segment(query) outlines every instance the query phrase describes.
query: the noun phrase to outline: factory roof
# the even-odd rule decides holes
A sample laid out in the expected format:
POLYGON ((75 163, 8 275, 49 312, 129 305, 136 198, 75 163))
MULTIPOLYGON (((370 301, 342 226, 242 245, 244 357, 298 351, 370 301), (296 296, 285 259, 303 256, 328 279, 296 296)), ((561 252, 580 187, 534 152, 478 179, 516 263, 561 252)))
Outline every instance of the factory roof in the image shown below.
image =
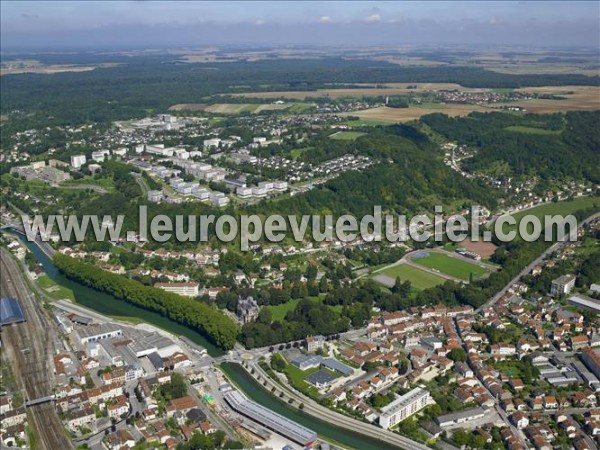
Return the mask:
POLYGON ((223 395, 225 399, 233 409, 272 430, 302 445, 307 446, 314 442, 318 435, 313 431, 246 398, 243 394, 238 391, 232 391, 223 395))

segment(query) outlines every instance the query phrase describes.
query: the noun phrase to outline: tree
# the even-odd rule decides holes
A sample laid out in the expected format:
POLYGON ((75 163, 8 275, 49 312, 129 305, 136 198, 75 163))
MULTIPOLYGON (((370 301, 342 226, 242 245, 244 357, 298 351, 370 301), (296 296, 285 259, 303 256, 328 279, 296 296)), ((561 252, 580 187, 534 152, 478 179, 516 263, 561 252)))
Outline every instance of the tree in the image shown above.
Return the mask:
POLYGON ((286 365, 286 362, 283 357, 278 353, 276 353, 272 355, 271 362, 271 367, 275 370, 279 372, 281 372, 285 369, 286 365))
POLYGON ((328 284, 327 279, 326 277, 322 277, 319 282, 319 291, 322 293, 326 293, 328 289, 328 284))
POLYGON ((467 354, 463 348, 455 348, 450 351, 448 357, 452 360, 456 362, 465 362, 467 358, 467 354))

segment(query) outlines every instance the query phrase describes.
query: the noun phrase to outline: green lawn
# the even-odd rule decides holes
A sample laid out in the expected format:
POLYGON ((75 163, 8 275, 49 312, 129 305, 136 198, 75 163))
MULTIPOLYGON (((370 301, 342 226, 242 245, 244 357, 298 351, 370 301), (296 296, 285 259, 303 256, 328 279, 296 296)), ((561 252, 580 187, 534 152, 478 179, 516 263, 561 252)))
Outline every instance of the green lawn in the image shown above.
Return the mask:
POLYGON ((287 312, 293 310, 297 305, 300 301, 300 299, 292 299, 285 303, 279 305, 271 306, 266 306, 266 308, 270 310, 272 314, 272 321, 283 321, 287 312))
POLYGON ((398 264, 380 272, 374 273, 374 275, 381 274, 394 278, 400 277, 402 281, 410 280, 412 287, 419 289, 426 289, 446 282, 443 278, 408 265, 404 264, 398 264))
POLYGON ((339 131, 329 136, 329 138, 336 140, 355 140, 359 137, 365 135, 366 133, 351 131, 339 131))
POLYGON ((596 205, 597 209, 600 209, 600 197, 593 196, 595 197, 582 197, 572 200, 553 203, 553 202, 538 206, 534 208, 525 211, 521 211, 513 215, 517 221, 520 221, 525 215, 532 214, 539 218, 543 218, 544 215, 556 215, 558 214, 567 215, 581 209, 585 209, 596 205))
POLYGON ((304 147, 302 148, 291 150, 291 156, 295 159, 296 159, 304 153, 304 152, 312 150, 315 147, 304 147))
POLYGON ((69 289, 59 285, 54 282, 51 278, 46 275, 38 277, 37 282, 40 287, 49 297, 57 300, 68 299, 72 301, 76 301, 73 292, 69 289))
POLYGON ((540 135, 559 135, 563 130, 552 130, 541 128, 522 126, 510 126, 505 128, 505 130, 513 132, 520 133, 540 135))
MULTIPOLYGON (((270 310, 271 310, 272 316, 272 320, 275 321, 277 320, 282 321, 285 317, 288 311, 295 309, 301 299, 292 299, 280 305, 276 305, 264 306, 270 310)), ((322 293, 320 297, 314 296, 307 298, 314 304, 321 303, 325 295, 322 293)))
POLYGON ((414 263, 437 270, 447 275, 468 281, 471 273, 475 280, 488 273, 486 269, 474 264, 465 261, 458 258, 439 253, 430 253, 429 256, 421 258, 413 258, 414 263))
MULTIPOLYGON (((524 211, 520 211, 513 214, 517 224, 527 215, 533 215, 539 218, 543 224, 544 223, 543 218, 547 215, 568 215, 582 209, 586 209, 595 206, 596 210, 600 210, 600 197, 594 196, 590 197, 581 197, 573 200, 547 203, 524 211)), ((505 231, 509 231, 518 227, 506 225, 504 227, 505 231)))

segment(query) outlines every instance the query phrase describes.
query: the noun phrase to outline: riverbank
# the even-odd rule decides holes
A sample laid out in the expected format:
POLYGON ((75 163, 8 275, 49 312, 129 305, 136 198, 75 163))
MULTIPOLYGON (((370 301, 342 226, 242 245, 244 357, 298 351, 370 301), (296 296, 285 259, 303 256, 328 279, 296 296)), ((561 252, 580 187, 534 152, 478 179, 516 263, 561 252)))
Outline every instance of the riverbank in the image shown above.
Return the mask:
POLYGON ((72 291, 77 304, 108 317, 118 317, 122 320, 129 317, 138 319, 176 336, 184 336, 194 343, 204 347, 211 356, 218 357, 225 353, 209 341, 201 334, 175 322, 159 314, 144 309, 118 299, 113 296, 100 292, 69 279, 62 274, 47 255, 43 252, 36 243, 21 239, 22 243, 31 251, 43 268, 49 278, 59 285, 72 291))
POLYGON ((223 363, 220 367, 230 381, 254 401, 296 422, 313 430, 325 440, 346 448, 361 450, 396 450, 400 448, 360 434, 340 428, 328 422, 323 421, 290 405, 272 394, 260 384, 240 365, 236 363, 223 363))

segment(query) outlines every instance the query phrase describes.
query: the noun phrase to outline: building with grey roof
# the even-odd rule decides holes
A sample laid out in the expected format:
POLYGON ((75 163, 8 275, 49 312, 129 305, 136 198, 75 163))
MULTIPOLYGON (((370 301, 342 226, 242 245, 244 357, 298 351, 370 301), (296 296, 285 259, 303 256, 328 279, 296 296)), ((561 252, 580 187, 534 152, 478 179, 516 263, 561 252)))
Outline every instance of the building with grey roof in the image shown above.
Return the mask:
POLYGON ((305 380, 308 383, 320 389, 326 388, 334 382, 337 379, 329 373, 323 370, 318 371, 313 373, 306 377, 305 380))
POLYGON ((0 326, 4 326, 10 324, 24 322, 26 319, 18 299, 10 297, 5 297, 0 299, 0 326))
POLYGON ((292 361, 292 364, 299 368, 301 370, 307 370, 313 368, 320 367, 323 359, 321 356, 307 355, 302 355, 292 361))
POLYGON ((459 424, 478 419, 484 417, 485 413, 483 409, 479 407, 475 407, 452 413, 441 415, 435 418, 440 427, 446 427, 459 424))
POLYGON ((568 303, 579 308, 586 309, 592 311, 596 313, 600 313, 600 300, 595 299, 584 295, 574 295, 568 298, 568 303))
POLYGON ((79 338, 80 343, 84 345, 88 343, 122 336, 123 334, 121 327, 112 323, 103 323, 101 324, 97 324, 79 327, 76 328, 76 333, 79 338))
POLYGON ((428 405, 433 401, 429 392, 424 388, 419 386, 398 398, 383 408, 382 408, 379 420, 380 425, 385 429, 388 429, 393 426, 414 414, 428 405))
POLYGON ((297 443, 306 447, 310 447, 317 439, 317 433, 285 417, 246 398, 241 392, 235 390, 227 393, 222 396, 234 410, 248 418, 259 423, 269 429, 297 443))
POLYGON ((344 376, 350 376, 355 370, 349 366, 348 366, 333 358, 325 358, 321 360, 321 365, 337 372, 344 376))

